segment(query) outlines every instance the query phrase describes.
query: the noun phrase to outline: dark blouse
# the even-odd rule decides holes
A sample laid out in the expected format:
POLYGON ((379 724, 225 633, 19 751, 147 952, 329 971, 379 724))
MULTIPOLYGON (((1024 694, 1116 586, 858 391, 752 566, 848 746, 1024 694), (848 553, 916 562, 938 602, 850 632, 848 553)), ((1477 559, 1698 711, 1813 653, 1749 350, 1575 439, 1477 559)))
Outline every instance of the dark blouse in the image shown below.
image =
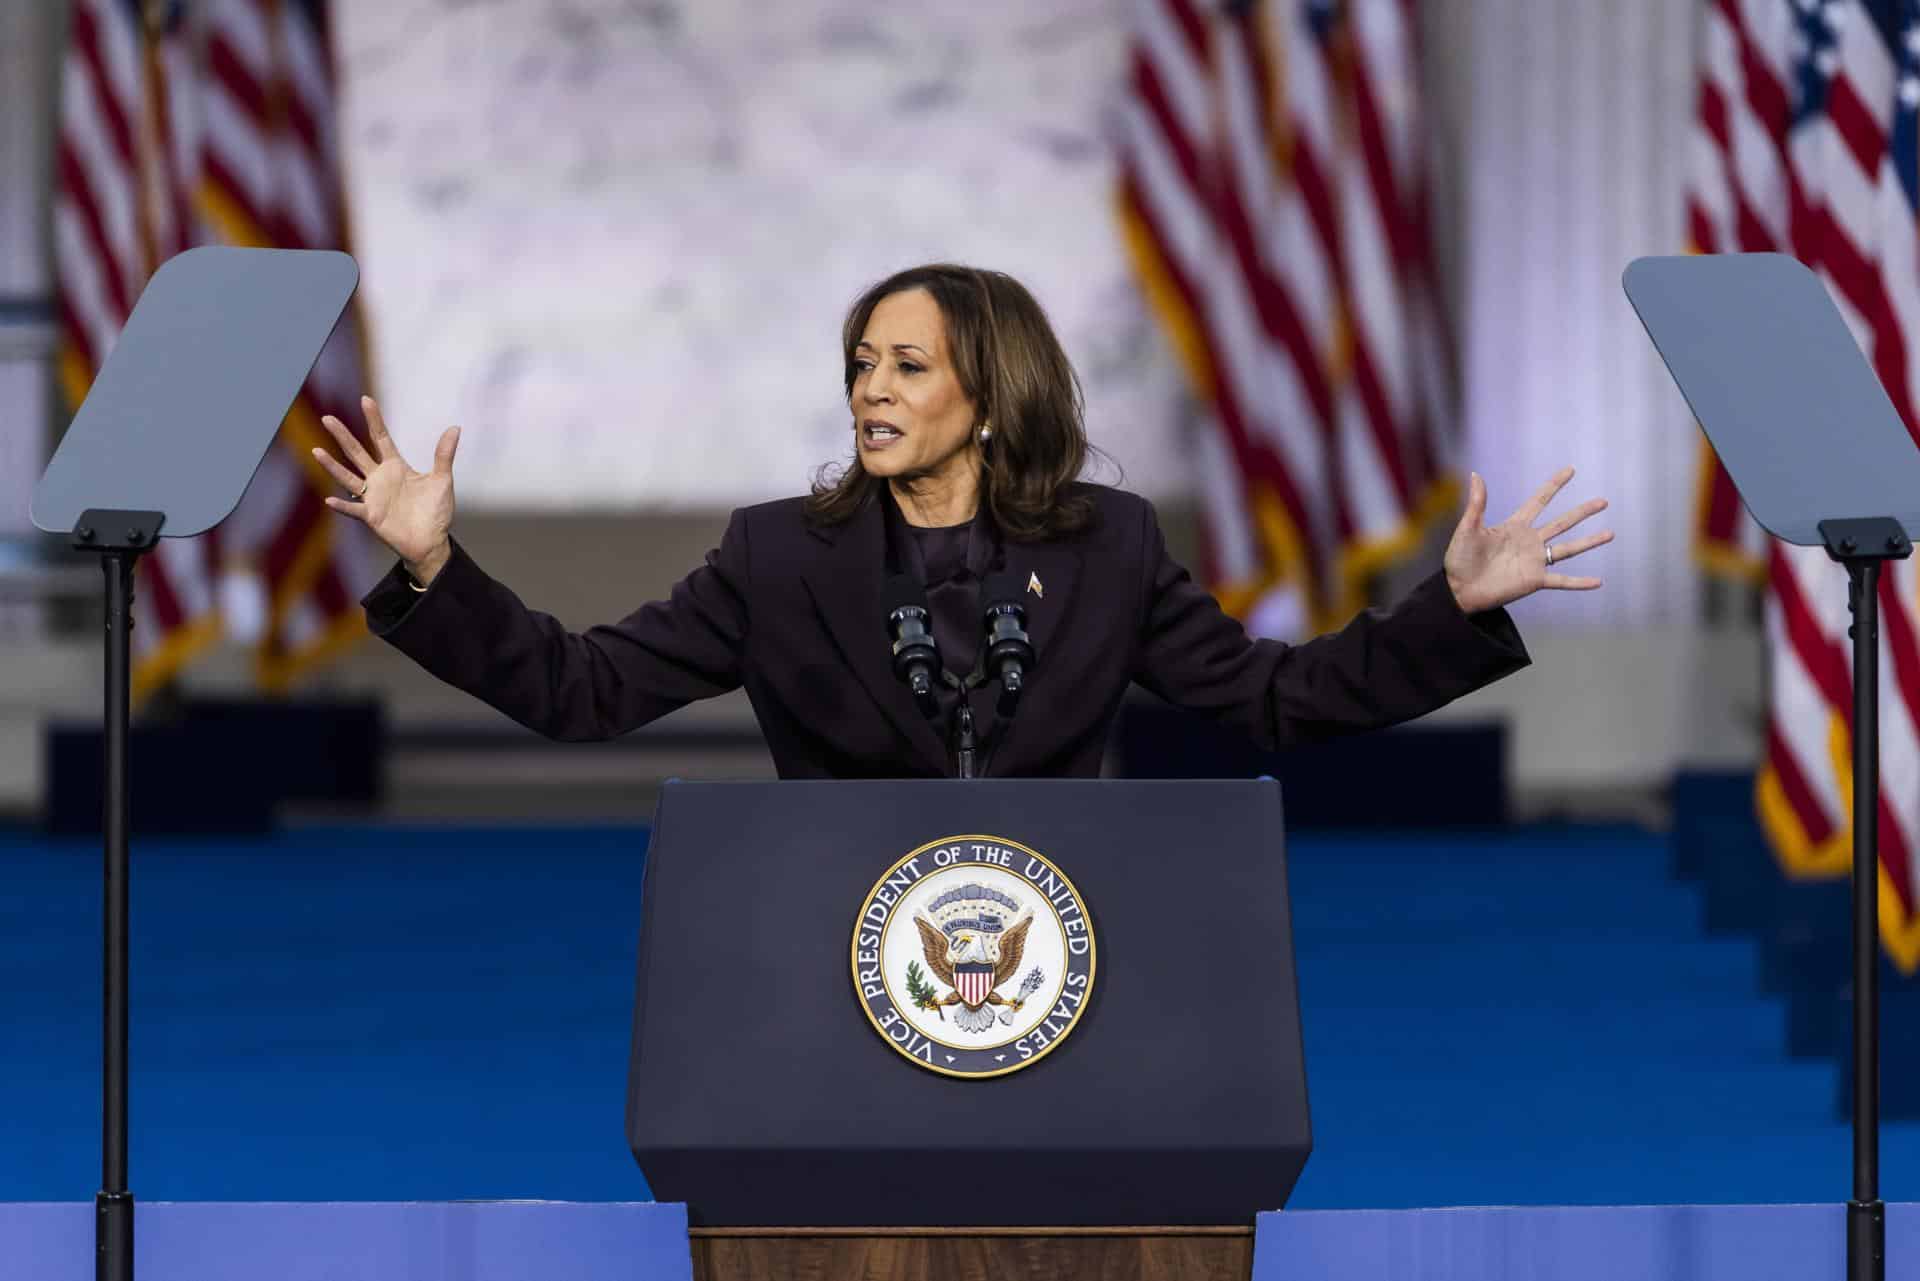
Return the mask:
MULTIPOLYGON (((888 540, 910 574, 925 588, 934 637, 946 671, 963 682, 974 671, 983 634, 981 588, 1000 551, 989 520, 980 515, 965 524, 943 527, 919 527, 907 523, 888 496, 888 540)), ((968 700, 973 713, 978 751, 990 751, 993 714, 993 691, 982 688, 971 691, 968 700)), ((951 750, 957 743, 955 719, 962 691, 943 681, 938 690, 940 714, 935 727, 951 750)))

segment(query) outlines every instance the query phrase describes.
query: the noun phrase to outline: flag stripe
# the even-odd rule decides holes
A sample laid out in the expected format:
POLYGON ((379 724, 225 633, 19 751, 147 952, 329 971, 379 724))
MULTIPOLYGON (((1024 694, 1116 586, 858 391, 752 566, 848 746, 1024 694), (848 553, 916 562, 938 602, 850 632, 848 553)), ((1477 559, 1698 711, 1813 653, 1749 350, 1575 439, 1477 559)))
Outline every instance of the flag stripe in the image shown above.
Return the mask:
POLYGON ((102 50, 102 35, 91 0, 75 0, 71 12, 71 48, 87 75, 85 81, 69 76, 69 93, 84 86, 91 92, 90 108, 113 142, 119 163, 131 172, 138 163, 133 128, 129 121, 124 95, 109 72, 102 50))
POLYGON ((1834 829, 1828 818, 1826 809, 1814 795, 1796 758, 1776 724, 1768 730, 1768 762, 1787 796, 1797 820, 1816 844, 1824 844, 1835 835, 1834 829))
POLYGON ((101 321, 117 330, 131 311, 132 303, 116 264, 119 258, 108 232, 70 134, 56 142, 56 177, 64 186, 63 203, 76 219, 93 267, 93 276, 98 288, 106 296, 101 300, 106 310, 101 321))

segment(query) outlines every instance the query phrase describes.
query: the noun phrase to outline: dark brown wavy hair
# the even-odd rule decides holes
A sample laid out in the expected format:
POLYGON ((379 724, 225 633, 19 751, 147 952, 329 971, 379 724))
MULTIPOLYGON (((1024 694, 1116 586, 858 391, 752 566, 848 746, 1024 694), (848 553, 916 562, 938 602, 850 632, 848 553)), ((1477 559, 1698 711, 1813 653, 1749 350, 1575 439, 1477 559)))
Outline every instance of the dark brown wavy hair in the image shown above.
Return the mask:
MULTIPOLYGON (((1043 311, 1027 289, 1007 274, 951 264, 931 264, 903 270, 869 287, 850 307, 843 326, 844 389, 850 400, 856 379, 855 353, 875 306, 888 295, 925 288, 938 305, 946 327, 947 344, 963 392, 992 427, 991 440, 983 452, 981 500, 1004 537, 1019 541, 1040 540, 1084 529, 1092 514, 1091 500, 1070 490, 1091 452, 1084 428, 1084 400, 1079 381, 1043 311)), ((884 481, 865 472, 856 450, 851 460, 839 469, 829 464, 818 473, 805 507, 808 518, 823 525, 841 524, 879 497, 884 481)))

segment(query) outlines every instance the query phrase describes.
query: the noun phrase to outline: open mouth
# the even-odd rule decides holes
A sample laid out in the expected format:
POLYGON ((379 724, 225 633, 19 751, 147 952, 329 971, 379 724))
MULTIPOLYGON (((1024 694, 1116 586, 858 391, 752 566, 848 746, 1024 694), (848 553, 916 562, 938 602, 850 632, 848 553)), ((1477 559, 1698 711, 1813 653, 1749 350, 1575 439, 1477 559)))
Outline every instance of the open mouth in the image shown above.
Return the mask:
POLYGON ((873 420, 862 423, 861 437, 864 444, 870 448, 882 448, 903 438, 902 434, 897 428, 890 424, 873 420))

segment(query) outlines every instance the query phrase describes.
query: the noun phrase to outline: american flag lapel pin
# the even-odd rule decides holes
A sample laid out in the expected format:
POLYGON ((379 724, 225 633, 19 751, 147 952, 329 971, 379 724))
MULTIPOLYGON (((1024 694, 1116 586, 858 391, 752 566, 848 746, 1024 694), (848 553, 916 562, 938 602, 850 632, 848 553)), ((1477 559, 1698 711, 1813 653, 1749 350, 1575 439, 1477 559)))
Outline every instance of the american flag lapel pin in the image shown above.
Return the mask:
POLYGON ((1036 572, 1030 572, 1030 576, 1027 590, 1038 597, 1044 600, 1044 588, 1036 572))

